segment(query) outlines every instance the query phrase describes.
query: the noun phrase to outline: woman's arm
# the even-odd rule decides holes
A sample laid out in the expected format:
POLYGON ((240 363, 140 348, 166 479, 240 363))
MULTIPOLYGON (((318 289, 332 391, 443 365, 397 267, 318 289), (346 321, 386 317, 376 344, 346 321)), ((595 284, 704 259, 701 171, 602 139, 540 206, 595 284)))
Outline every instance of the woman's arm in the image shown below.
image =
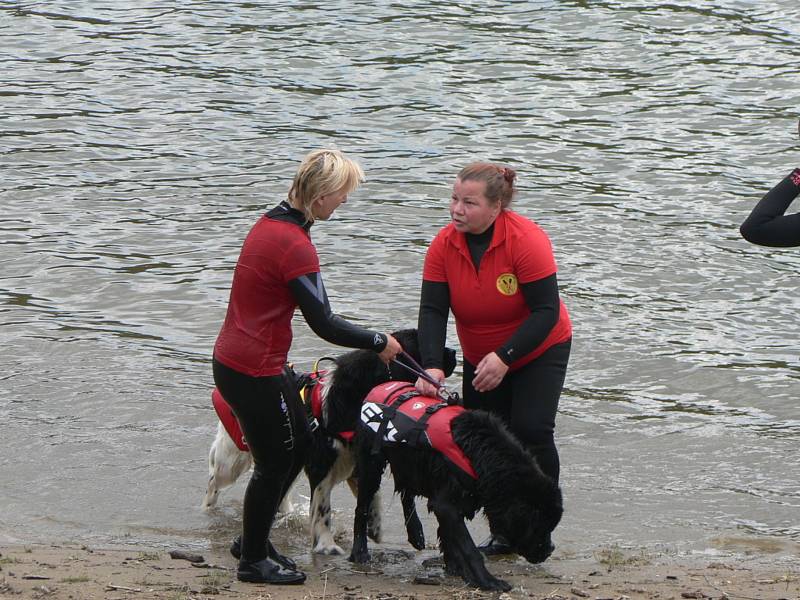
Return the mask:
POLYGON ((484 356, 476 366, 472 385, 478 392, 487 392, 497 387, 505 376, 511 363, 532 351, 542 343, 558 321, 560 310, 560 300, 558 292, 557 278, 556 273, 532 282, 521 284, 520 288, 531 314, 518 328, 501 348, 484 356))
POLYGON ((448 283, 423 280, 421 290, 421 295, 418 322, 418 332, 422 366, 427 369, 432 368, 443 370, 443 357, 446 340, 446 330, 450 307, 450 298, 448 283))
MULTIPOLYGON (((431 377, 438 381, 444 381, 445 377, 443 360, 446 337, 446 330, 450 307, 449 285, 445 282, 423 280, 422 284, 419 314, 418 319, 418 336, 422 366, 431 377)), ((429 396, 436 396, 436 388, 426 380, 419 378, 416 383, 417 389, 422 393, 429 396)))
POLYGON ((511 337, 496 353, 505 364, 509 365, 532 351, 543 342, 558 321, 560 310, 560 300, 556 273, 536 281, 521 284, 520 289, 531 314, 519 327, 511 337))
POLYGON ((321 273, 313 272, 301 276, 289 281, 288 285, 306 321, 313 331, 324 340, 337 345, 353 348, 369 349, 381 353, 386 347, 389 340, 385 334, 361 328, 332 313, 328 298, 323 283, 321 273))
POLYGON ((740 233, 749 242, 760 245, 774 247, 788 247, 800 245, 800 213, 784 216, 785 211, 800 192, 800 169, 796 169, 769 191, 756 205, 748 217, 740 227, 740 233))

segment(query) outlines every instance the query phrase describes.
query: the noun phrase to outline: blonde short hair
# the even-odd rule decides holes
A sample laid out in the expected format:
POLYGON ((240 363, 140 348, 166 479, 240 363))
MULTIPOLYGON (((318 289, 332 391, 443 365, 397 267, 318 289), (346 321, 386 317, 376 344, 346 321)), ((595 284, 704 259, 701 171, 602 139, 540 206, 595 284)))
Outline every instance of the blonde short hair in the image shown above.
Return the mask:
POLYGON ((304 212, 307 221, 314 221, 312 207, 315 201, 322 196, 344 190, 348 194, 357 188, 360 183, 365 179, 364 173, 359 164, 347 157, 339 150, 327 149, 311 151, 301 163, 288 194, 289 202, 304 212))

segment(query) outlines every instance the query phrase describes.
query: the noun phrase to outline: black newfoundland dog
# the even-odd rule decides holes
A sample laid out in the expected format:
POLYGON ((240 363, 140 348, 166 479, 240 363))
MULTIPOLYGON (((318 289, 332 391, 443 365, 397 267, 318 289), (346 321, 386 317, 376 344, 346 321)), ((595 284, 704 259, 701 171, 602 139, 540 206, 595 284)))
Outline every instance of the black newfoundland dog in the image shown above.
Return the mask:
MULTIPOLYGON (((319 554, 343 554, 342 549, 335 543, 331 528, 331 491, 339 482, 346 481, 356 496, 358 488, 358 476, 354 474, 355 463, 352 440, 361 410, 363 400, 375 386, 390 381, 414 382, 418 375, 394 361, 387 366, 371 350, 355 350, 333 359, 334 368, 323 375, 318 409, 312 410, 320 426, 312 432, 312 442, 305 468, 311 491, 311 502, 309 510, 313 552, 319 554)), ((380 503, 377 498, 370 498, 365 530, 373 540, 380 541, 381 533, 380 503)), ((392 333, 406 352, 417 361, 421 360, 416 329, 404 329, 392 333)), ((447 347, 443 358, 446 374, 451 375, 456 365, 456 351, 447 347)), ((413 512, 413 496, 404 502, 405 509, 413 512)), ((312 401, 306 401, 307 407, 311 410, 312 401)))
POLYGON ((386 384, 373 391, 364 404, 355 439, 359 484, 351 561, 364 564, 369 558, 366 535, 369 510, 386 465, 390 465, 397 491, 401 492, 409 539, 415 547, 425 546, 421 524, 413 510, 413 497, 428 497, 428 508, 438 520, 438 535, 447 573, 461 577, 469 584, 489 591, 508 591, 512 586, 490 574, 466 526, 465 519, 471 519, 482 508, 493 532, 506 537, 515 551, 533 563, 544 562, 553 551, 550 534, 560 521, 563 512, 561 491, 554 481, 543 473, 534 459, 518 442, 499 419, 482 410, 472 411, 415 395, 411 386, 392 390, 386 384), (426 415, 428 429, 419 426, 419 415, 426 415), (439 414, 443 423, 434 426, 434 414, 439 414))

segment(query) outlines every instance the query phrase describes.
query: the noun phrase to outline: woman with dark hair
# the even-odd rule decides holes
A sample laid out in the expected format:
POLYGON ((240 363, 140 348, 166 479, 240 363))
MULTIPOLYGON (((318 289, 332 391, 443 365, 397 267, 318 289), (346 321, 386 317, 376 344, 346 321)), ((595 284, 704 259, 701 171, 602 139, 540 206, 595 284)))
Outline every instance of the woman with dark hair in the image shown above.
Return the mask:
POLYGON ((298 305, 311 329, 328 342, 347 347, 373 350, 387 363, 403 349, 393 336, 358 327, 333 314, 323 285, 318 256, 310 237, 310 226, 317 220, 327 220, 364 178, 359 165, 336 150, 318 150, 307 155, 297 171, 287 199, 270 210, 258 220, 246 237, 234 273, 227 313, 214 347, 213 374, 216 386, 237 417, 253 458, 254 468, 244 496, 242 537, 234 542, 231 551, 240 558, 237 575, 240 581, 276 584, 300 584, 306 579, 292 560, 277 552, 269 540, 269 534, 276 511, 284 495, 303 466, 309 438, 305 411, 294 384, 283 372, 292 339, 291 320, 298 305))
MULTIPOLYGON (((555 419, 570 354, 572 331, 569 315, 559 295, 556 264, 548 236, 536 223, 510 210, 516 174, 510 167, 481 162, 468 165, 457 175, 450 200, 450 223, 440 231, 430 245, 425 258, 418 325, 424 367, 435 380, 444 381, 441 358, 445 342, 447 321, 451 309, 464 356, 463 379, 463 405, 471 409, 482 409, 499 415, 536 459, 544 472, 558 483, 560 464, 554 438, 555 419)), ((510 549, 504 540, 494 535, 479 547, 487 554, 507 553, 510 549)), ((435 395, 435 386, 420 378, 416 386, 426 395, 435 395)))

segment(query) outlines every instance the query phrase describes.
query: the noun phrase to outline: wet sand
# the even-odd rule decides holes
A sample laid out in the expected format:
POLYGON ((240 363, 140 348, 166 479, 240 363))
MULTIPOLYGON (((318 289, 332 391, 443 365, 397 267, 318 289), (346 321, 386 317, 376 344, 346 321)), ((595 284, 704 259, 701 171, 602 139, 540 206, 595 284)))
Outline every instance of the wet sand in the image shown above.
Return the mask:
POLYGON ((468 588, 460 579, 444 576, 434 549, 424 551, 423 556, 402 550, 373 549, 373 562, 367 566, 352 565, 343 557, 314 557, 301 565, 309 577, 303 586, 273 586, 239 583, 235 577, 236 561, 222 548, 204 553, 175 549, 190 556, 173 558, 166 549, 110 548, 54 543, 29 545, 0 545, 0 598, 71 600, 86 599, 123 600, 165 599, 170 600, 210 599, 265 600, 269 599, 306 600, 414 599, 454 598, 460 600, 476 598, 579 600, 671 599, 694 598, 775 600, 800 598, 800 565, 797 560, 771 560, 765 555, 709 559, 660 556, 611 548, 598 551, 592 558, 580 559, 555 554, 545 565, 531 565, 519 558, 494 558, 488 561, 490 571, 515 586, 506 594, 482 592, 468 588))

